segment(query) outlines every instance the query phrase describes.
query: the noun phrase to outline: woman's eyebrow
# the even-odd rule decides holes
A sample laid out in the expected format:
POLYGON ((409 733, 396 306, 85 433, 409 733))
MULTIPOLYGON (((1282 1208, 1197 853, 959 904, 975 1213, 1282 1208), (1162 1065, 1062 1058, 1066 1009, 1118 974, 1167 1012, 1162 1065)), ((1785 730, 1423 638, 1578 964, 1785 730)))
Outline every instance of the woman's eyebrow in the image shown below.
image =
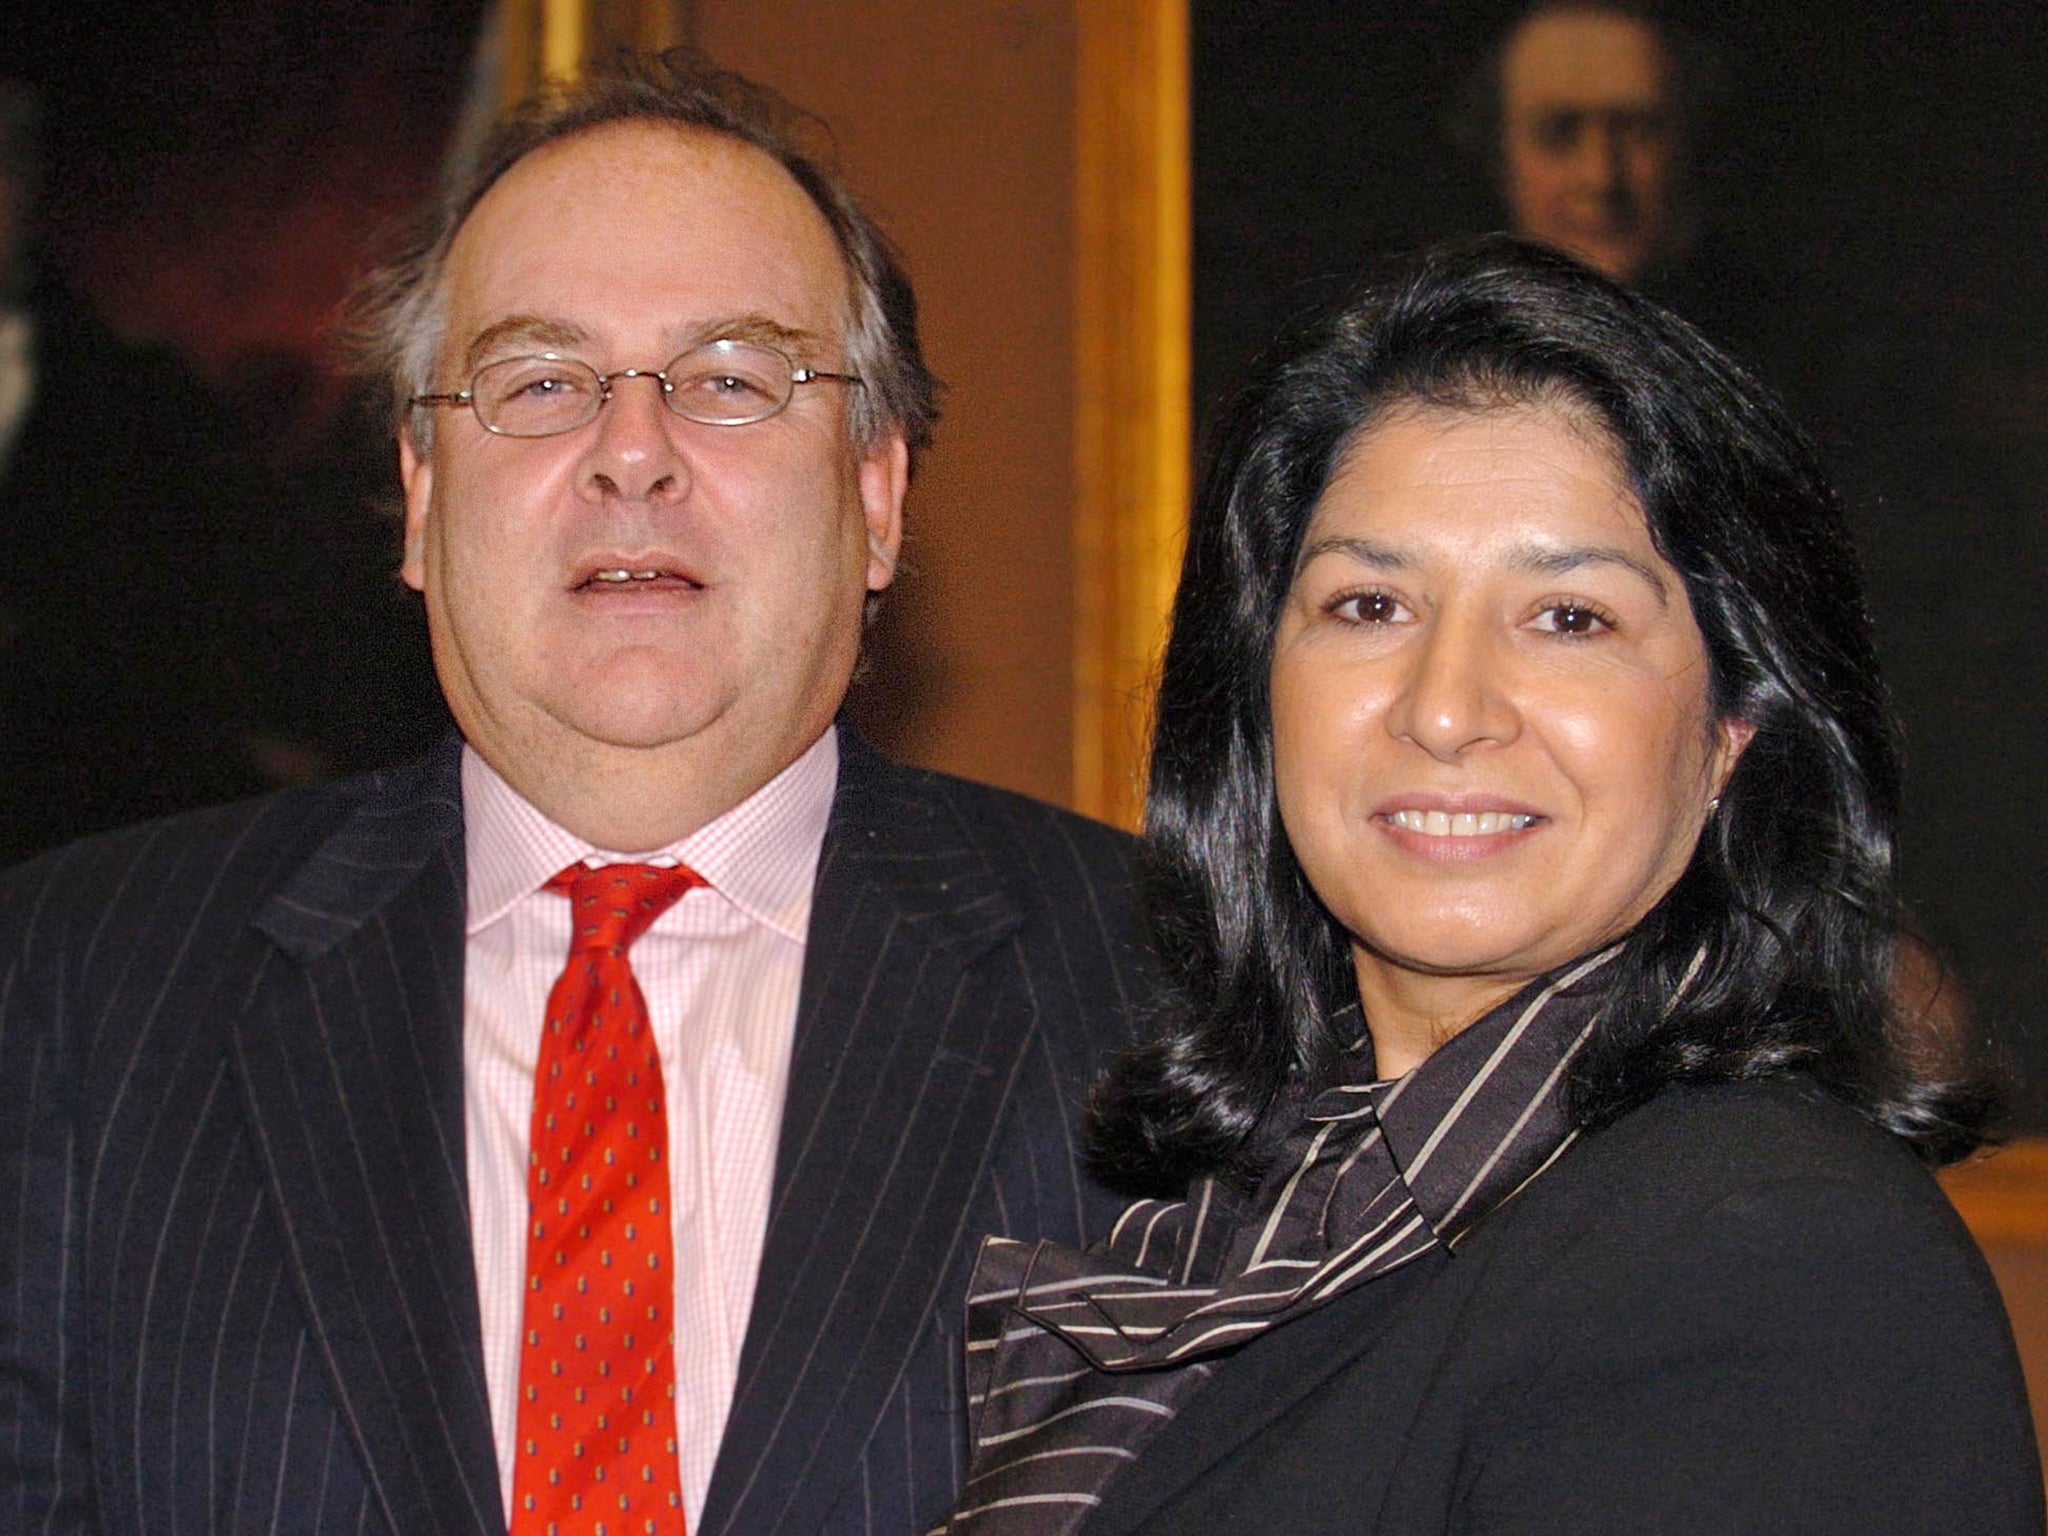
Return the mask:
POLYGON ((1297 572, 1316 559, 1326 555, 1335 554, 1382 569, 1401 571, 1412 569, 1419 563, 1415 557, 1395 547, 1361 536, 1347 535, 1325 537, 1305 544, 1298 557, 1295 566, 1297 572))
MULTIPOLYGON (((1509 554, 1507 562, 1512 568, 1534 574, 1559 576, 1590 567, 1611 566, 1631 572, 1649 587, 1660 606, 1669 607, 1670 591, 1666 579, 1654 568, 1629 551, 1617 547, 1596 545, 1562 547, 1542 545, 1520 547, 1509 554)), ((1392 545, 1358 535, 1324 537, 1304 545, 1295 565, 1297 573, 1318 557, 1334 554, 1381 570, 1406 572, 1415 569, 1422 563, 1416 555, 1392 545)))
POLYGON ((1616 567, 1634 574, 1649 587, 1660 605, 1668 607, 1670 595, 1668 583, 1657 570, 1629 551, 1611 546, 1590 545, 1565 547, 1527 546, 1510 554, 1510 565, 1534 574, 1563 575, 1589 567, 1616 567))

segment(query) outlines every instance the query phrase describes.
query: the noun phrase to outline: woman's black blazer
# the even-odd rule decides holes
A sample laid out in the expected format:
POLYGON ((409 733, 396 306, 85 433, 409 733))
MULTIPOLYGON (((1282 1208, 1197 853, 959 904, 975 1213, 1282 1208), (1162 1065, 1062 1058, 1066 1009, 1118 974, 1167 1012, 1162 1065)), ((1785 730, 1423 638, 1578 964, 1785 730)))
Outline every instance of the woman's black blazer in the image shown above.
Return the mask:
POLYGON ((1288 1532, 1558 1536, 1562 1533, 1824 1533, 1839 1536, 2042 1536, 2042 1476, 2010 1330, 1986 1265, 1934 1180, 1900 1144, 1809 1087, 1786 1082, 1673 1090, 1576 1147, 1458 1243, 1268 1334, 1229 1361, 1106 1491, 1082 1536, 1288 1532))

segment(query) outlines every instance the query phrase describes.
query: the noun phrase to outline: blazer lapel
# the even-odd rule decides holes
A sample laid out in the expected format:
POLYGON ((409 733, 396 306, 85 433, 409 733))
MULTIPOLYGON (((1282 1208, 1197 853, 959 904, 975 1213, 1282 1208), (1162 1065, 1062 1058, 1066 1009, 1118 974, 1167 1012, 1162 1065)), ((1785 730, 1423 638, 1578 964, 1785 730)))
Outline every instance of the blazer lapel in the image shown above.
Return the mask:
POLYGON ((463 850, 456 742, 425 763, 376 787, 259 914, 256 926, 275 948, 235 1026, 233 1044, 257 1147, 330 1385, 393 1531, 421 1536, 504 1531, 485 1385, 466 1196, 462 1096, 463 850))
MULTIPOLYGON (((1250 1444, 1379 1344, 1397 1320, 1427 1293, 1449 1259, 1439 1248, 1280 1328, 1222 1364, 1215 1379, 1192 1395, 1178 1415, 1104 1491, 1102 1502, 1083 1524, 1083 1536, 1125 1536, 1196 1487, 1205 1476, 1250 1444)), ((1354 1485, 1362 1481, 1355 1466, 1346 1471, 1354 1485)), ((1426 1372, 1427 1360, 1417 1362, 1416 1375, 1426 1372)))
POLYGON ((1021 982, 992 951, 1022 920, 1003 882, 942 810, 906 790, 901 773, 843 731, 841 782, 818 876, 767 1237, 732 1410, 698 1534, 815 1530, 839 1497, 929 1315, 963 1241, 965 1212, 1026 1045, 1013 1021, 1031 1007, 1021 982))

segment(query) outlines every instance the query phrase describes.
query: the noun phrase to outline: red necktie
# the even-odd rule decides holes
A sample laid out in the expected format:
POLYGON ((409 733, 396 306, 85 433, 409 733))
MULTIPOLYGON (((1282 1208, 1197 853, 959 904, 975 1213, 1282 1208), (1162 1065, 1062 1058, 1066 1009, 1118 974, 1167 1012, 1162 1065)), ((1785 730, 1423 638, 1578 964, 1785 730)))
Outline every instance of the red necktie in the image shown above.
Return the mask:
POLYGON ((547 888, 570 895, 574 910, 570 956, 550 995, 536 1074, 528 1185, 530 1213, 511 1536, 683 1536, 685 1526, 676 1445, 672 1250, 665 1105, 658 1053, 644 998, 627 961, 628 947, 684 892, 706 883, 690 869, 621 864, 591 869, 577 864, 553 878, 547 888))

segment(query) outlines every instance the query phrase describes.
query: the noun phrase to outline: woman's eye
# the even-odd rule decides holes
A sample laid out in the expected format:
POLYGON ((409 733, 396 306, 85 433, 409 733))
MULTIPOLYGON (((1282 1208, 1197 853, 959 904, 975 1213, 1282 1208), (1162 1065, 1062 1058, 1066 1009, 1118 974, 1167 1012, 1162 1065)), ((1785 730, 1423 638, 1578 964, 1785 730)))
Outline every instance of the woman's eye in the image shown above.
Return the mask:
POLYGON ((1366 624, 1382 624, 1396 622, 1403 617, 1406 611, 1398 599, 1389 593, 1380 590, 1344 595, 1331 604, 1329 610, 1336 617, 1351 623, 1366 624))
POLYGON ((1599 610, 1585 604, 1574 602, 1559 602, 1545 606, 1536 617, 1536 627, 1545 632, 1574 637, 1590 636, 1610 630, 1614 627, 1610 618, 1599 610))

